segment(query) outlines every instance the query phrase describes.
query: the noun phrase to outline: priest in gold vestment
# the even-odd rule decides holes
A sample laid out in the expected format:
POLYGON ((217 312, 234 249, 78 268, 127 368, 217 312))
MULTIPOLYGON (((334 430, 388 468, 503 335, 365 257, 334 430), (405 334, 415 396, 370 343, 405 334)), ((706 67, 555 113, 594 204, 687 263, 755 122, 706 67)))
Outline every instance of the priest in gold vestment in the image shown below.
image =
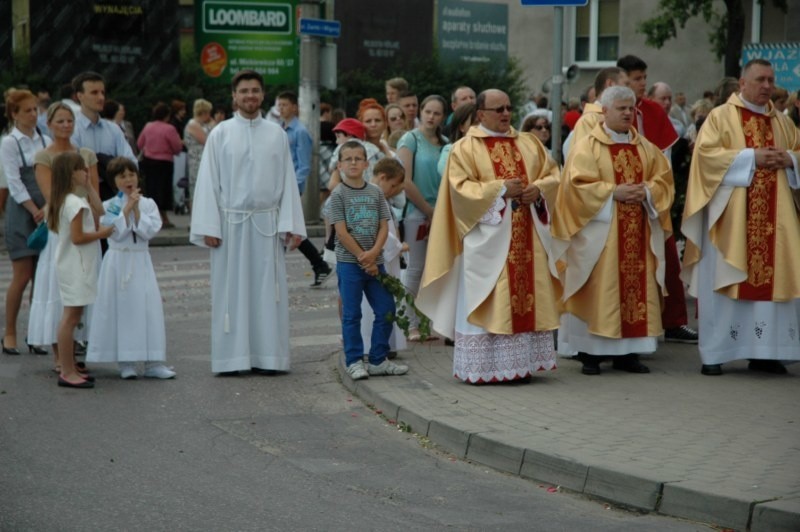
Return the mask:
POLYGON ((596 101, 592 103, 587 103, 583 108, 581 116, 564 142, 562 149, 564 160, 568 157, 571 146, 580 139, 588 135, 594 128, 599 123, 603 120, 602 106, 599 102, 603 92, 607 88, 613 86, 625 86, 627 83, 627 75, 625 71, 618 67, 607 67, 599 71, 595 78, 594 87, 596 97, 596 101))
POLYGON ((564 291, 562 299, 566 313, 562 320, 559 338, 564 338, 571 348, 578 350, 584 375, 600 374, 600 363, 607 357, 613 358, 613 368, 634 373, 647 373, 650 369, 639 361, 638 353, 651 353, 656 350, 658 337, 663 332, 661 317, 664 291, 664 242, 671 233, 670 209, 673 198, 672 174, 668 162, 660 150, 640 135, 632 125, 635 114, 635 95, 628 87, 614 86, 605 90, 600 100, 605 118, 588 136, 577 141, 566 163, 555 206, 552 227, 553 236, 551 258, 559 272, 564 291))
POLYGON ((776 110, 770 101, 775 79, 771 63, 757 58, 744 66, 739 83, 740 92, 730 96, 727 103, 712 110, 699 132, 692 160, 682 227, 687 239, 682 276, 699 302, 701 372, 706 375, 722 375, 721 364, 738 359, 750 359, 749 370, 780 374, 787 373, 783 361, 800 361, 800 222, 798 207, 800 135, 789 118, 776 110))
POLYGON ((479 125, 473 127, 453 147, 440 187, 431 227, 428 254, 416 305, 431 318, 435 331, 455 340, 454 355, 454 376, 462 381, 475 384, 528 379, 534 371, 554 369, 556 365, 552 331, 558 327, 557 282, 548 268, 549 230, 548 200, 553 201, 559 178, 558 167, 542 144, 531 134, 517 132, 510 126, 511 108, 509 97, 500 90, 490 89, 480 94, 477 99, 479 125))

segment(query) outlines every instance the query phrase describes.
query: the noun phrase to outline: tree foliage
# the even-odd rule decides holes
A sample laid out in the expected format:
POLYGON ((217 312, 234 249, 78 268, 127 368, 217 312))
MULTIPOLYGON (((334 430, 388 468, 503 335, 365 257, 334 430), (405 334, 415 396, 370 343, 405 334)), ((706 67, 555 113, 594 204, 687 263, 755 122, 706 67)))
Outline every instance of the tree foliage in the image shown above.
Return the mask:
MULTIPOLYGON (((725 74, 729 76, 738 76, 740 68, 739 64, 745 32, 745 13, 743 0, 724 0, 725 11, 721 13, 714 8, 715 0, 660 0, 654 16, 641 22, 638 31, 646 36, 646 44, 660 49, 669 40, 677 37, 678 28, 683 29, 690 18, 700 16, 710 26, 709 42, 718 59, 724 59, 725 74)), ((787 9, 787 0, 771 0, 774 5, 785 13, 787 9)), ((765 0, 754 0, 763 4, 765 0)))

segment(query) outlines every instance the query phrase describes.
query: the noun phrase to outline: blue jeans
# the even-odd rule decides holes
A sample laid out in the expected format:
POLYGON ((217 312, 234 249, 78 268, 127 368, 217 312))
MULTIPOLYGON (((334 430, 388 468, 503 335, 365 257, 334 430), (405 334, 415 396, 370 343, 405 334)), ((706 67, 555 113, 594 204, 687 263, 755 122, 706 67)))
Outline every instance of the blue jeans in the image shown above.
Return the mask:
MULTIPOLYGON (((376 277, 371 276, 362 270, 359 264, 338 262, 336 266, 337 270, 338 287, 342 304, 342 332, 347 367, 363 358, 364 352, 363 340, 361 336, 361 304, 363 295, 365 295, 375 315, 372 330, 369 362, 375 366, 384 361, 389 351, 389 340, 394 324, 385 318, 390 312, 393 316, 396 311, 393 296, 383 287, 376 277)), ((380 273, 386 273, 382 264, 379 268, 380 273)))

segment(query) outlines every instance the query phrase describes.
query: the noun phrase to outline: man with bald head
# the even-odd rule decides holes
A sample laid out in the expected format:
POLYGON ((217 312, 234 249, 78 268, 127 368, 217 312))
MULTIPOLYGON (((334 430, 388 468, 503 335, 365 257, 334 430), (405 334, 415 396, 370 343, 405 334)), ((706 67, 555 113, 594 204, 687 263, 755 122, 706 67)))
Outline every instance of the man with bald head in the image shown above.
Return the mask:
POLYGON ((462 105, 476 102, 476 96, 475 92, 472 88, 465 86, 461 86, 454 90, 451 96, 451 108, 453 112, 462 105))
POLYGON ((548 201, 553 201, 559 178, 558 167, 535 136, 518 132, 511 127, 512 108, 508 95, 498 89, 489 89, 477 96, 478 122, 453 147, 441 184, 432 221, 428 252, 421 287, 415 304, 432 319, 435 331, 455 340, 454 357, 454 375, 465 382, 473 384, 527 380, 536 371, 556 368, 552 331, 558 327, 557 284, 548 267, 549 217, 548 201))
POLYGON ((763 59, 755 59, 745 64, 739 83, 739 93, 731 94, 726 103, 710 111, 698 135, 691 166, 682 227, 687 239, 682 277, 689 285, 689 292, 699 298, 700 350, 703 375, 722 375, 722 364, 739 359, 750 359, 749 370, 778 374, 787 373, 783 361, 800 361, 800 168, 800 132, 784 114, 776 110, 770 100, 775 81, 773 66, 763 59))
POLYGON ((673 95, 671 87, 666 82, 656 82, 648 91, 647 96, 658 104, 666 113, 672 125, 679 137, 683 137, 686 131, 682 122, 670 115, 673 101, 673 95))
POLYGON ((577 141, 567 161, 553 212, 551 259, 559 268, 566 314, 562 317, 559 337, 579 352, 583 374, 598 375, 603 359, 612 358, 614 369, 635 373, 648 373, 650 369, 639 361, 638 353, 651 353, 656 350, 658 337, 662 334, 661 303, 664 290, 664 242, 671 232, 670 210, 673 198, 672 174, 667 160, 661 151, 637 132, 633 125, 635 118, 635 95, 629 87, 614 86, 604 90, 600 100, 605 118, 587 136, 577 141))
POLYGON ((460 106, 468 104, 475 103, 476 99, 476 94, 472 88, 465 86, 460 86, 454 90, 451 96, 451 108, 452 112, 447 116, 446 124, 449 125, 452 120, 453 114, 460 106))

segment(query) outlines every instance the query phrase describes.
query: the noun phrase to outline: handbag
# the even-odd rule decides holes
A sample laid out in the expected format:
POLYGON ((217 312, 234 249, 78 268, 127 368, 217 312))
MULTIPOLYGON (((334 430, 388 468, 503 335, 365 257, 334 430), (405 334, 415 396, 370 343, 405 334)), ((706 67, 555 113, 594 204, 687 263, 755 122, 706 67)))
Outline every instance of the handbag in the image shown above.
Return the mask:
POLYGON ((42 221, 27 238, 27 246, 32 249, 39 251, 43 250, 47 244, 48 236, 48 228, 46 222, 42 221))

